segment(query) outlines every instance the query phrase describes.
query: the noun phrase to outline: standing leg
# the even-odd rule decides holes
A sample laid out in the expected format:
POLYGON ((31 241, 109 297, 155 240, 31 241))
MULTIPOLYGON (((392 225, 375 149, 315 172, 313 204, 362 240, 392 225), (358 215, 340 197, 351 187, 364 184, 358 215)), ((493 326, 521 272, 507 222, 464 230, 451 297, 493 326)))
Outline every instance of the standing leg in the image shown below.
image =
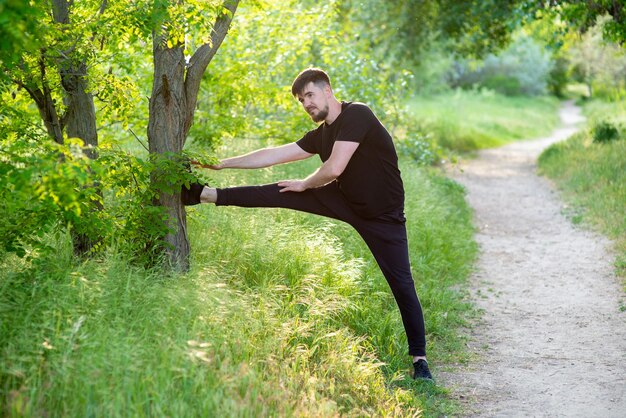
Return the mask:
POLYGON ((354 226, 368 245, 382 272, 388 282, 399 308, 409 345, 409 355, 416 357, 426 357, 426 348, 425 329, 422 309, 415 288, 411 272, 408 249, 408 241, 404 222, 389 220, 383 220, 379 219, 365 220, 354 226))

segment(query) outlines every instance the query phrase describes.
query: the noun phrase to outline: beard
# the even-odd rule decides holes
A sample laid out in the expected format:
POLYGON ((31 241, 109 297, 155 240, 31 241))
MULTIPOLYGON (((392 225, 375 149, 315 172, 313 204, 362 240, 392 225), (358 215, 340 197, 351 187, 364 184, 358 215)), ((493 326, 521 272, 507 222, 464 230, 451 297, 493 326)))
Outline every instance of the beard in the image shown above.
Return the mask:
POLYGON ((317 114, 310 114, 311 117, 314 122, 320 122, 325 120, 328 115, 329 111, 329 107, 327 104, 323 109, 319 110, 317 114))

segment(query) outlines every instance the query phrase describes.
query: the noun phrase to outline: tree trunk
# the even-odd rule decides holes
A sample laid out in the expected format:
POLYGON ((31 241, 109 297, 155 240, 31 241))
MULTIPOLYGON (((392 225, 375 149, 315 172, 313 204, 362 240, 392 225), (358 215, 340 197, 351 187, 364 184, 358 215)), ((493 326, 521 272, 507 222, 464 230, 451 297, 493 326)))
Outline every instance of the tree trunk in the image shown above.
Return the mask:
MULTIPOLYGON (((68 47, 66 51, 58 51, 63 42, 52 42, 53 48, 41 47, 37 63, 41 80, 35 78, 23 80, 19 76, 12 80, 15 84, 25 89, 36 104, 49 136, 61 146, 64 142, 64 131, 70 137, 80 138, 89 147, 85 150, 85 154, 92 159, 98 158, 95 148, 98 144, 95 107, 93 95, 87 92, 88 83, 87 64, 84 58, 77 58, 76 45, 68 47), (59 105, 53 98, 47 75, 48 70, 46 57, 49 49, 53 50, 56 58, 53 64, 54 68, 59 74, 63 88, 63 99, 66 109, 65 114, 61 116, 59 112, 59 105)), ((69 30, 71 9, 74 0, 51 0, 50 4, 54 22, 61 25, 64 30, 69 30)), ((72 231, 74 249, 76 254, 82 254, 92 248, 94 242, 83 233, 72 231)), ((106 6, 106 0, 103 0, 98 13, 102 14, 106 6)), ((98 210, 102 208, 97 205, 94 210, 98 210)), ((97 184, 89 186, 99 188, 97 184)))
MULTIPOLYGON (((96 124, 96 115, 93 95, 87 92, 87 67, 84 62, 74 63, 69 59, 65 62, 60 64, 59 69, 62 86, 65 91, 64 100, 66 107, 66 112, 63 119, 66 133, 69 138, 80 138, 85 144, 84 152, 91 160, 98 157, 97 152, 98 140, 96 124)), ((74 253, 79 255, 87 253, 101 239, 97 237, 91 237, 84 233, 72 231, 72 237, 74 253)), ((102 197, 102 193, 99 182, 95 181, 85 187, 96 189, 96 193, 102 197)), ((97 203, 90 207, 90 211, 96 212, 102 210, 102 204, 97 203)))
POLYGON ((84 152, 89 158, 93 159, 97 158, 97 153, 94 148, 98 146, 98 140, 96 124, 96 115, 93 95, 87 92, 87 67, 84 62, 80 62, 76 65, 69 61, 62 65, 59 71, 63 87, 66 93, 64 100, 67 110, 64 116, 65 129, 68 136, 82 139, 87 147, 84 152))
MULTIPOLYGON (((193 55, 186 67, 183 44, 169 48, 165 44, 167 34, 153 35, 154 78, 152 92, 149 103, 149 123, 148 128, 149 150, 151 154, 155 153, 162 154, 168 152, 178 153, 182 151, 187 135, 192 124, 202 75, 221 44, 227 33, 240 0, 225 0, 223 5, 230 13, 220 13, 214 24, 210 43, 202 45, 193 55)), ((173 268, 184 271, 189 270, 189 259, 190 247, 187 235, 186 213, 180 198, 180 186, 175 184, 174 193, 167 193, 159 190, 157 203, 165 208, 168 220, 167 225, 169 232, 165 239, 167 256, 173 268)), ((160 180, 167 174, 156 171, 152 175, 152 184, 157 187, 160 180)))
MULTIPOLYGON (((85 60, 73 60, 73 50, 65 51, 58 65, 58 69, 62 85, 65 92, 64 103, 67 109, 62 121, 62 129, 65 128, 68 137, 80 138, 87 145, 95 148, 98 144, 95 108, 93 97, 87 90, 87 66, 85 60)), ((73 0, 52 0, 52 9, 55 22, 65 25, 70 25, 70 10, 73 0)), ((94 149, 87 149, 86 154, 92 159, 97 157, 94 149)), ((104 3, 99 12, 103 12, 104 3)))
MULTIPOLYGON (((88 147, 84 153, 91 159, 97 158, 97 154, 94 148, 98 146, 98 140, 96 122, 96 114, 93 95, 87 92, 87 63, 83 60, 72 60, 72 50, 68 52, 69 57, 59 64, 59 73, 62 85, 66 93, 64 100, 67 110, 63 118, 64 125, 68 137, 80 138, 88 147)), ((53 16, 56 22, 66 25, 70 25, 70 9, 74 0, 53 0, 53 16)), ((98 13, 103 14, 106 5, 106 0, 103 0, 98 13)))
MULTIPOLYGON (((66 106, 66 111, 62 119, 62 129, 64 128, 68 137, 81 139, 87 147, 83 150, 89 158, 96 159, 98 142, 96 123, 96 115, 93 95, 87 92, 87 65, 85 61, 72 58, 74 51, 70 50, 63 54, 64 58, 58 63, 58 70, 65 93, 63 99, 66 106)), ((54 20, 58 23, 65 25, 70 25, 70 10, 73 0, 53 0, 52 3, 54 20)), ((74 253, 83 254, 90 250, 97 241, 98 237, 91 237, 83 233, 72 231, 74 253)), ((101 194, 98 183, 87 186, 99 189, 96 193, 101 194)), ((92 210, 96 211, 102 209, 100 205, 96 205, 92 210)), ((99 11, 102 13, 105 2, 99 11)))
MULTIPOLYGON (((167 48, 162 43, 159 37, 155 36, 153 44, 154 64, 154 78, 152 92, 149 103, 149 123, 148 128, 149 152, 160 154, 169 152, 178 153, 182 151, 185 139, 184 127, 186 123, 187 104, 184 85, 185 67, 185 60, 182 47, 167 48)), ((170 232, 166 235, 166 252, 173 269, 188 271, 190 246, 186 231, 186 213, 180 198, 180 190, 175 190, 174 193, 159 191, 157 204, 165 208, 167 215, 167 226, 170 232)), ((152 176, 152 183, 156 186, 166 173, 154 172, 152 176)))

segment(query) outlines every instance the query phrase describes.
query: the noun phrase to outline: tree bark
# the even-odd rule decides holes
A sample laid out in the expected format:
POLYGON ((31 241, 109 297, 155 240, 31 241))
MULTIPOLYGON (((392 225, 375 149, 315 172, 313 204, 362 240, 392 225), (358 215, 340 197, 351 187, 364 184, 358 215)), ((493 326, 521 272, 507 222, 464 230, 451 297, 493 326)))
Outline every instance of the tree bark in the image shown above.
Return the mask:
POLYGON ((37 104, 40 115, 42 118, 49 136, 56 142, 61 145, 64 143, 63 132, 64 127, 61 120, 58 115, 56 107, 51 95, 50 89, 46 86, 46 81, 44 80, 44 85, 42 90, 36 90, 35 94, 38 99, 35 100, 37 104))
MULTIPOLYGON (((194 54, 186 68, 183 45, 174 45, 171 49, 166 46, 166 35, 153 34, 154 77, 152 92, 149 103, 149 115, 148 136, 150 153, 162 154, 168 152, 177 153, 182 152, 187 135, 192 124, 201 80, 207 67, 226 35, 239 2, 239 0, 226 0, 223 6, 231 12, 218 15, 213 27, 211 43, 202 45, 194 54)), ((180 198, 180 187, 176 185, 174 193, 159 191, 157 204, 165 208, 167 215, 167 226, 170 231, 165 238, 167 256, 173 268, 184 271, 189 270, 189 259, 190 247, 187 235, 186 213, 180 198)), ((157 172, 152 173, 152 182, 156 187, 166 173, 157 172)))
MULTIPOLYGON (((184 92, 185 59, 182 46, 171 48, 164 47, 159 37, 155 36, 153 42, 154 68, 154 77, 152 93, 149 103, 149 123, 148 127, 149 149, 150 153, 164 154, 169 152, 178 153, 182 150, 184 143, 184 127, 187 102, 184 92)), ((159 191, 157 204, 165 208, 167 216, 167 226, 170 232, 165 237, 167 255, 173 268, 184 271, 188 270, 190 246, 186 231, 186 213, 180 199, 180 193, 177 189, 174 193, 159 191)), ((167 173, 156 172, 152 174, 152 184, 156 186, 167 173)))
POLYGON ((98 145, 98 139, 96 123, 96 114, 93 95, 87 92, 87 67, 85 62, 74 63, 68 59, 59 69, 62 85, 66 93, 64 100, 67 109, 63 119, 66 131, 68 137, 80 138, 87 147, 84 152, 89 158, 93 159, 97 158, 97 153, 95 149, 98 145))
MULTIPOLYGON (((87 147, 83 150, 90 159, 96 159, 98 142, 96 122, 96 114, 93 95, 87 91, 87 64, 85 60, 75 58, 74 50, 69 50, 62 54, 64 58, 59 58, 58 70, 62 86, 65 92, 63 100, 66 107, 62 120, 62 129, 65 128, 68 137, 81 139, 87 147)), ((55 22, 65 25, 71 25, 70 17, 73 0, 52 0, 53 16, 55 22)), ((98 237, 91 237, 86 234, 72 231, 74 251, 77 254, 83 254, 90 250, 97 241, 98 237)), ((89 186, 98 189, 96 193, 100 194, 99 185, 96 183, 89 186)), ((96 211, 103 209, 97 204, 92 210, 96 211)), ((102 13, 105 2, 99 11, 102 13)))
MULTIPOLYGON (((68 137, 80 138, 88 147, 85 152, 92 159, 97 157, 94 147, 98 146, 98 141, 96 125, 96 115, 93 95, 87 92, 87 66, 85 60, 74 59, 72 51, 67 51, 64 58, 60 59, 58 69, 62 85, 65 92, 64 102, 67 111, 63 117, 63 126, 66 130, 68 137)), ((70 25, 70 9, 74 0, 52 0, 53 16, 55 22, 65 25, 70 25)), ((105 2, 99 11, 102 13, 105 2)))
POLYGON ((63 145, 63 123, 59 116, 46 79, 46 67, 44 59, 45 49, 41 49, 38 62, 41 79, 41 83, 40 88, 35 80, 25 80, 23 81, 17 78, 12 81, 20 87, 26 90, 35 103, 46 128, 49 137, 59 144, 63 145))

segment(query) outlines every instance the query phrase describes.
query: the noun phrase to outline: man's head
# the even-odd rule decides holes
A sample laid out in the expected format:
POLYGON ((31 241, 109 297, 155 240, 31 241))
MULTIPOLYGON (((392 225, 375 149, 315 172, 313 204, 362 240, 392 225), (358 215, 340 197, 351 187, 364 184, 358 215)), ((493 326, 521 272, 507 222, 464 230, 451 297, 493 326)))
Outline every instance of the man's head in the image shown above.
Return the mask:
POLYGON ((322 88, 325 86, 331 87, 330 79, 326 72, 320 69, 316 68, 310 68, 301 72, 294 80, 292 84, 292 95, 296 97, 303 92, 304 88, 310 83, 314 83, 317 87, 322 88))
POLYGON ((292 84, 292 93, 301 103, 314 122, 319 122, 325 120, 329 112, 329 101, 333 96, 329 77, 323 70, 315 68, 311 68, 300 72, 292 84))

